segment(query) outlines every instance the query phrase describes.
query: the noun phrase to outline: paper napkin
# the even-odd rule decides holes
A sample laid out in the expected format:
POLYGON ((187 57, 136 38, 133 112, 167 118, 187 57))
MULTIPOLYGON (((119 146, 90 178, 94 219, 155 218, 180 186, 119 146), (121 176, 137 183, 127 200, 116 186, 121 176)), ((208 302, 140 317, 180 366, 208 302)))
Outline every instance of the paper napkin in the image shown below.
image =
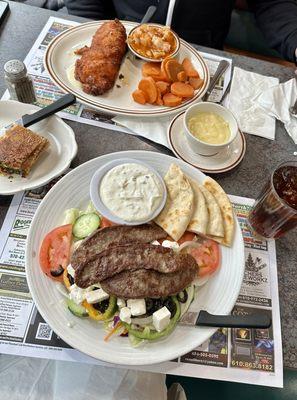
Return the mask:
POLYGON ((255 100, 262 92, 278 85, 279 81, 277 78, 269 77, 252 72, 246 71, 237 67, 234 67, 233 77, 227 106, 233 112, 239 124, 240 129, 244 132, 274 140, 275 136, 275 118, 267 113, 255 100))
POLYGON ((122 116, 117 116, 113 118, 113 121, 131 131, 130 133, 138 135, 146 138, 163 145, 169 148, 170 147, 167 141, 167 130, 169 126, 171 121, 174 117, 174 114, 169 116, 158 117, 150 118, 130 117, 122 116))
POLYGON ((283 122, 286 130, 293 140, 296 145, 297 143, 297 117, 292 116, 289 111, 289 108, 294 105, 297 98, 297 83, 295 78, 294 78, 286 82, 270 88, 266 90, 257 97, 255 101, 262 109, 270 115, 278 119, 283 122))

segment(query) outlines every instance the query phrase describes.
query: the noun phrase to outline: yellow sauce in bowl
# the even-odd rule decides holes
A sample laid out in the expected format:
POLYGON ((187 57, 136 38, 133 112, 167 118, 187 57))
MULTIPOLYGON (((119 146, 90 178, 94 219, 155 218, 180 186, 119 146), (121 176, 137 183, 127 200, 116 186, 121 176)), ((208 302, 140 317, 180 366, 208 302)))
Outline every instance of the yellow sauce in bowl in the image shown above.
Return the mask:
POLYGON ((229 123, 225 121, 222 117, 215 113, 207 112, 199 112, 194 116, 189 119, 188 123, 188 127, 192 135, 201 141, 211 144, 221 144, 225 143, 230 139, 231 133, 229 123))

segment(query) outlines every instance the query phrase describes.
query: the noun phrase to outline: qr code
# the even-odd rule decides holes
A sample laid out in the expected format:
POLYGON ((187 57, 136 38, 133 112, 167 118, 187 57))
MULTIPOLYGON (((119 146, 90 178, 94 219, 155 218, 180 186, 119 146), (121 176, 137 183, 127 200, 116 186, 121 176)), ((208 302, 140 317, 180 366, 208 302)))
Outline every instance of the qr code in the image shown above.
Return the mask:
POLYGON ((39 323, 38 328, 36 335, 36 339, 45 340, 51 341, 53 331, 47 323, 39 323))

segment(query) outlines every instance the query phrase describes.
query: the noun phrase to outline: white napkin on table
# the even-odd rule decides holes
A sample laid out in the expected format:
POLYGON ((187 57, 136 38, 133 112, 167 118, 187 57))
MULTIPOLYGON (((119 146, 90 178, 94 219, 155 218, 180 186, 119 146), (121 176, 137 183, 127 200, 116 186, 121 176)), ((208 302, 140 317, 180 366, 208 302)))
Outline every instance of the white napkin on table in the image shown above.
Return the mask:
POLYGON ((279 82, 278 78, 269 77, 252 72, 246 71, 238 67, 234 67, 232 82, 228 101, 226 105, 234 114, 239 124, 240 129, 244 132, 274 140, 275 136, 275 118, 267 114, 267 112, 263 110, 255 100, 262 92, 276 86, 279 82))
POLYGON ((286 130, 293 140, 296 145, 297 143, 297 117, 292 116, 289 111, 289 108, 294 105, 295 101, 297 98, 297 83, 295 78, 294 78, 286 82, 270 88, 259 94, 255 101, 258 105, 270 115, 278 119, 283 122, 286 130))
POLYGON ((167 130, 174 115, 169 115, 171 116, 148 118, 119 116, 113 117, 113 121, 131 131, 130 133, 138 135, 146 138, 163 145, 169 148, 170 147, 167 140, 167 130))

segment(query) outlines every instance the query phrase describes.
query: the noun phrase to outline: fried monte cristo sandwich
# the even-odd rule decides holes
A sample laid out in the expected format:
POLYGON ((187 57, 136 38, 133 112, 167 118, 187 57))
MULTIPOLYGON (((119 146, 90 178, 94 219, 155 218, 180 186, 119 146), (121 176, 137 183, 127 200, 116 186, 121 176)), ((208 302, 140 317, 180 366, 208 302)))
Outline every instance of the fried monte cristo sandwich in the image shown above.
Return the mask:
POLYGON ((26 177, 42 152, 46 148, 49 143, 47 139, 35 133, 30 130, 19 125, 14 125, 12 128, 8 129, 4 135, 0 139, 0 174, 8 175, 17 174, 21 175, 22 177, 26 177))
POLYGON ((75 53, 83 56, 76 61, 75 70, 75 79, 81 82, 83 87, 84 92, 97 96, 97 95, 101 95, 111 89, 114 85, 124 55, 126 51, 126 32, 124 27, 119 20, 115 19, 114 21, 109 21, 102 24, 96 32, 92 39, 91 47, 86 46, 75 53))

